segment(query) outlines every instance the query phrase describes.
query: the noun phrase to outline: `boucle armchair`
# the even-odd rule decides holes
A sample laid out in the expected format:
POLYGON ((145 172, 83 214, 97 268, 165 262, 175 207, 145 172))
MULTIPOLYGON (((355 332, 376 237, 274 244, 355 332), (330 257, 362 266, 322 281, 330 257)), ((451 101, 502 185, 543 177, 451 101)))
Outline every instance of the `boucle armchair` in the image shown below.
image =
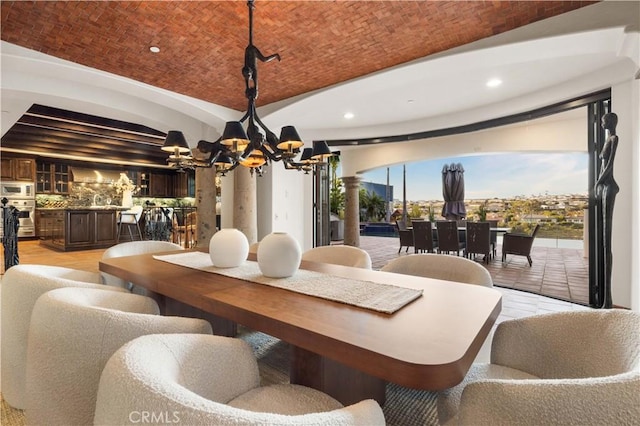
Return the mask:
POLYGON ((22 409, 26 408, 26 374, 27 340, 32 310, 39 296, 53 289, 68 287, 98 288, 119 291, 126 291, 121 289, 107 287, 101 284, 100 274, 62 267, 30 264, 20 264, 8 269, 2 279, 1 312, 2 332, 0 345, 1 349, 1 383, 2 395, 5 401, 14 408, 22 409))
POLYGON ((381 271, 433 278, 437 279, 493 287, 493 282, 490 273, 481 265, 471 260, 465 258, 439 254, 414 254, 393 259, 381 268, 381 271))
MULTIPOLYGON (((102 259, 106 259, 152 253, 156 253, 180 250, 184 250, 183 247, 177 244, 165 241, 146 240, 144 241, 135 241, 120 243, 109 248, 102 254, 102 259)), ((124 280, 107 273, 101 272, 103 282, 107 285, 131 289, 132 285, 124 280)))
POLYGON ((212 334, 210 323, 200 319, 159 316, 157 303, 149 298, 139 295, 94 289, 72 288, 62 288, 45 293, 38 300, 33 310, 28 342, 27 365, 27 396, 26 419, 28 424, 39 425, 92 425, 100 375, 110 356, 125 343, 141 335, 160 333, 197 333, 212 334))
POLYGON ((146 415, 147 424, 177 423, 194 426, 223 425, 363 425, 372 426, 385 424, 383 413, 376 401, 366 400, 345 408, 337 401, 322 392, 304 386, 285 384, 261 386, 257 363, 251 348, 246 342, 235 338, 191 334, 173 335, 146 335, 131 341, 114 353, 105 366, 100 381, 94 421, 94 425, 124 425, 140 423, 139 416, 146 415))
POLYGON ((372 269, 372 262, 368 253, 364 250, 357 247, 342 245, 332 245, 328 246, 321 246, 309 249, 302 254, 302 260, 348 266, 356 267, 366 269, 372 269))
POLYGON ((438 394, 438 415, 441 423, 468 425, 593 425, 638 424, 640 417, 640 314, 628 310, 614 309, 555 313, 522 318, 503 322, 496 329, 492 343, 490 364, 474 364, 462 383, 438 394))

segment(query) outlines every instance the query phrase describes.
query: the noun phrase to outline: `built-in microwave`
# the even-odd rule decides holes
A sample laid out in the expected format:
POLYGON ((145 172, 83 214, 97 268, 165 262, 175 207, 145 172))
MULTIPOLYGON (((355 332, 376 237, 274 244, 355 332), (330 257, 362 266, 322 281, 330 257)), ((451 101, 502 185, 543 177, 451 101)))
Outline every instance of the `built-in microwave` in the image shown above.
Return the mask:
POLYGON ((2 181, 0 184, 0 198, 5 197, 9 199, 31 199, 35 198, 35 183, 28 183, 17 181, 2 181))

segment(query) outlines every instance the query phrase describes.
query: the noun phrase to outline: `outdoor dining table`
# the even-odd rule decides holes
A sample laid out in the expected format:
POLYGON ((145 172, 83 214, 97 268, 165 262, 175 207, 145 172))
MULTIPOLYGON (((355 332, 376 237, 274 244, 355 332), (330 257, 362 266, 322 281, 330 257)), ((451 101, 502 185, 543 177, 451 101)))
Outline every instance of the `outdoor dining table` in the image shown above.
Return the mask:
MULTIPOLYGON (((235 336, 237 323, 276 337, 291 344, 290 382, 315 388, 327 393, 346 405, 371 397, 383 404, 385 400, 385 384, 389 382, 416 389, 437 390, 451 387, 462 381, 501 311, 501 293, 495 289, 427 278, 336 265, 302 261, 300 269, 287 281, 295 286, 300 275, 320 274, 322 287, 348 283, 364 284, 364 288, 384 286, 417 292, 418 296, 392 313, 387 313, 263 284, 261 278, 243 279, 227 276, 228 272, 192 268, 161 260, 149 254, 100 260, 99 269, 144 288, 158 301, 163 313, 204 317, 212 322, 214 333, 235 336)), ((203 252, 188 250, 174 253, 196 254, 201 260, 203 252)), ((255 254, 250 254, 246 264, 253 267, 256 259, 255 254)))

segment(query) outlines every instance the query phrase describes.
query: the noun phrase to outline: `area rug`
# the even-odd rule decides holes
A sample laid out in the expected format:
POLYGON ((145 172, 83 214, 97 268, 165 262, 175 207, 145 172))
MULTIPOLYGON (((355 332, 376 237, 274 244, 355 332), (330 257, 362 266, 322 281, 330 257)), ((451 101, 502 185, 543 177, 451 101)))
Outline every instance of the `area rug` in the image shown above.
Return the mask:
MULTIPOLYGON (((416 390, 389 383, 386 388, 386 402, 383 409, 387 425, 394 426, 413 426, 438 425, 436 402, 437 392, 416 390)), ((289 345, 285 342, 263 333, 240 327, 238 337, 246 341, 251 345, 258 360, 261 377, 263 385, 289 382, 288 370, 289 362, 289 345)))
POLYGON ((1 398, 0 422, 1 426, 23 426, 26 424, 25 421, 24 411, 12 408, 1 398))

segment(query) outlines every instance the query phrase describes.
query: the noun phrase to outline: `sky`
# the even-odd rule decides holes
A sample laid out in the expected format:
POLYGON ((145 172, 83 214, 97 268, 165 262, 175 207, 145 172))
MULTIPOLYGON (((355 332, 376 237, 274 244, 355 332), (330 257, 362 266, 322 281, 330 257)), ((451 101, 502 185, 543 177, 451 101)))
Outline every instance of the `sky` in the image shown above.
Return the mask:
MULTIPOLYGON (((447 158, 411 163, 406 163, 407 200, 442 200, 442 169, 445 164, 461 163, 465 171, 465 199, 476 199, 505 198, 522 195, 526 196, 533 195, 586 194, 588 190, 588 153, 547 153, 545 154, 502 154, 447 158)), ((402 186, 403 165, 389 167, 389 184, 394 186, 394 199, 402 199, 402 186)), ((361 175, 363 181, 386 184, 387 180, 387 168, 380 168, 361 175)))

